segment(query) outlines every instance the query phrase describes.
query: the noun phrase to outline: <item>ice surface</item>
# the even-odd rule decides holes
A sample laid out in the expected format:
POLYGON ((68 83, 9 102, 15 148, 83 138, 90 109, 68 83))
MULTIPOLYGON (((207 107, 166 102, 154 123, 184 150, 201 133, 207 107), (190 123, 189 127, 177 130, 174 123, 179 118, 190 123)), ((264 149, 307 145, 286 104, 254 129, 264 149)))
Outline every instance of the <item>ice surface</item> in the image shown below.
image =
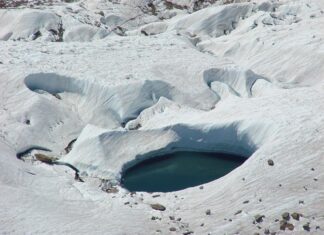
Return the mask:
POLYGON ((156 1, 155 13, 149 6, 141 8, 109 1, 83 0, 70 3, 58 2, 44 6, 0 9, 0 232, 12 234, 180 234, 192 231, 196 234, 245 234, 264 233, 267 229, 278 234, 324 234, 324 190, 322 182, 324 178, 324 114, 324 65, 324 3, 320 0, 245 1, 224 5, 219 2, 192 13, 195 1, 173 0, 173 7, 167 7, 163 1, 156 1), (178 150, 217 151, 251 156, 245 163, 224 177, 197 187, 192 187, 176 192, 153 194, 128 192, 119 185, 122 170, 144 160, 163 153, 171 153, 178 150), (294 226, 293 231, 280 230, 280 222, 275 222, 284 212, 304 214, 298 221, 291 218, 289 222, 294 226), (79 170, 80 178, 70 168, 63 165, 47 165, 34 158, 38 152, 64 163, 71 164, 79 170), (166 207, 166 211, 156 211, 149 205, 158 203, 166 207), (263 222, 253 224, 256 215, 264 215, 263 222), (310 223, 310 232, 305 232, 303 225, 310 223), (273 166, 268 164, 268 160, 273 160, 273 166))

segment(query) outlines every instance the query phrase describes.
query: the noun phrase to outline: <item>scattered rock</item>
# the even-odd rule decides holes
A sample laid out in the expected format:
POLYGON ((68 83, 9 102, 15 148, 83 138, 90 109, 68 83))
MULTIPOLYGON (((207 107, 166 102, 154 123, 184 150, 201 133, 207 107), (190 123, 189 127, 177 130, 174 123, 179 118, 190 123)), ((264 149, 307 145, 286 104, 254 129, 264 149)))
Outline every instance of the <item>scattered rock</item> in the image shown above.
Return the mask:
POLYGON ((290 223, 287 223, 286 226, 286 228, 292 231, 293 229, 294 231, 294 225, 290 223))
POLYGON ((119 191, 117 187, 111 187, 105 190, 107 191, 105 192, 110 193, 118 193, 119 191))
POLYGON ((237 215, 241 213, 242 211, 243 210, 239 210, 233 215, 237 215))
POLYGON ((290 217, 289 213, 288 212, 284 212, 282 215, 282 218, 287 221, 289 221, 290 217))
POLYGON ((208 210, 207 209, 205 213, 207 214, 205 215, 211 215, 211 210, 209 209, 208 210))
POLYGON ((247 200, 242 203, 245 204, 249 203, 249 200, 247 200))
POLYGON ((300 216, 300 214, 296 212, 295 212, 291 214, 291 217, 296 220, 299 220, 300 216))
POLYGON ((310 224, 308 221, 307 223, 303 225, 303 229, 306 231, 310 231, 310 224))
POLYGON ((126 205, 130 204, 130 202, 125 202, 124 205, 126 205))
POLYGON ((271 159, 268 160, 268 165, 271 166, 273 166, 274 165, 274 161, 271 159))
POLYGON ((182 234, 184 235, 189 235, 195 233, 192 231, 187 231, 182 234))
POLYGON ((175 217, 173 216, 169 216, 170 221, 171 220, 175 220, 175 217))
POLYGON ((78 139, 74 139, 70 141, 65 149, 64 149, 67 155, 72 149, 73 147, 73 145, 76 141, 78 139))
POLYGON ((285 230, 286 229, 287 221, 285 220, 281 220, 280 223, 280 228, 279 226, 280 230, 285 230))
POLYGON ((158 194, 156 194, 151 196, 154 198, 159 197, 161 196, 158 194))
POLYGON ((57 159, 46 155, 44 154, 37 153, 36 155, 35 153, 35 158, 39 161, 40 161, 44 163, 52 165, 57 159))
POLYGON ((161 211, 165 211, 166 209, 163 205, 156 203, 157 204, 152 204, 150 205, 152 209, 161 211))
POLYGON ((59 94, 55 93, 51 95, 55 96, 54 97, 60 100, 62 100, 61 96, 59 94))
POLYGON ((172 227, 168 230, 172 231, 176 231, 176 228, 174 227, 172 227))
POLYGON ((255 220, 255 222, 260 223, 262 222, 264 217, 266 216, 258 214, 254 216, 255 220))

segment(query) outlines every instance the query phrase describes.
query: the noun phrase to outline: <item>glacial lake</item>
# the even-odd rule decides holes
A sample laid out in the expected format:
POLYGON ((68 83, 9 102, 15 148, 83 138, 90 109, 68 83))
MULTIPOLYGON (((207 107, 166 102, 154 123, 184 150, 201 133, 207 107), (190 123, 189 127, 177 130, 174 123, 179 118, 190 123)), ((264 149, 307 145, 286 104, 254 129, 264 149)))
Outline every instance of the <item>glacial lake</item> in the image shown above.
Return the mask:
POLYGON ((175 191, 203 184, 217 179, 227 174, 242 164, 247 159, 244 157, 235 155, 220 153, 190 152, 176 152, 173 153, 155 157, 143 161, 123 172, 121 183, 123 187, 131 191, 162 192, 168 192, 175 191))

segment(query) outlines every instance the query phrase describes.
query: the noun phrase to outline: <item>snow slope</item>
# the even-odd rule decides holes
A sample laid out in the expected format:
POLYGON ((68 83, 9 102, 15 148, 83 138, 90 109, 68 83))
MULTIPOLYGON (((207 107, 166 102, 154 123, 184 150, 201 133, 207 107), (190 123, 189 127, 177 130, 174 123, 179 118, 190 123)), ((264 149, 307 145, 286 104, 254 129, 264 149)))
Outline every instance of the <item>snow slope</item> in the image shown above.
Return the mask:
MULTIPOLYGON (((192 13, 180 8, 167 9, 161 1, 157 6, 157 13, 141 12, 129 6, 108 1, 85 1, 42 6, 38 8, 0 9, 0 234, 191 234, 268 234, 324 234, 324 158, 324 101, 324 43, 324 3, 319 0, 291 0, 246 2, 223 5, 219 3, 192 13), (224 177, 204 185, 170 193, 131 193, 120 187, 119 182, 122 171, 142 160, 177 149, 196 151, 219 151, 239 154, 249 157, 245 163, 224 177), (285 230, 280 229, 283 212, 303 214, 298 221, 291 217, 285 230), (36 160, 37 152, 58 159, 59 165, 49 165, 36 160), (166 206, 165 212, 151 209, 152 202, 166 206), (270 159, 275 163, 272 167, 267 163, 270 159), (69 165, 78 169, 77 175, 69 165)), ((188 4, 193 9, 193 2, 173 0, 174 4, 188 4)))

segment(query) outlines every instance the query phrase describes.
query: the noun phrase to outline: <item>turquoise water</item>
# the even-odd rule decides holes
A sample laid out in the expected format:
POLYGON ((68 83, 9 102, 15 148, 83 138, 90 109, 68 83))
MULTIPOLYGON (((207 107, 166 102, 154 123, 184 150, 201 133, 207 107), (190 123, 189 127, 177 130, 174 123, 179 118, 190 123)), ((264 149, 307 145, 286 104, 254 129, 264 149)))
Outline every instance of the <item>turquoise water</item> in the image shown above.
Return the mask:
POLYGON ((203 184, 219 178, 225 175, 243 163, 247 159, 243 157, 228 154, 216 153, 188 152, 177 152, 165 155, 146 160, 130 168, 123 173, 122 180, 122 186, 131 191, 162 192, 168 192, 175 191, 203 184))

